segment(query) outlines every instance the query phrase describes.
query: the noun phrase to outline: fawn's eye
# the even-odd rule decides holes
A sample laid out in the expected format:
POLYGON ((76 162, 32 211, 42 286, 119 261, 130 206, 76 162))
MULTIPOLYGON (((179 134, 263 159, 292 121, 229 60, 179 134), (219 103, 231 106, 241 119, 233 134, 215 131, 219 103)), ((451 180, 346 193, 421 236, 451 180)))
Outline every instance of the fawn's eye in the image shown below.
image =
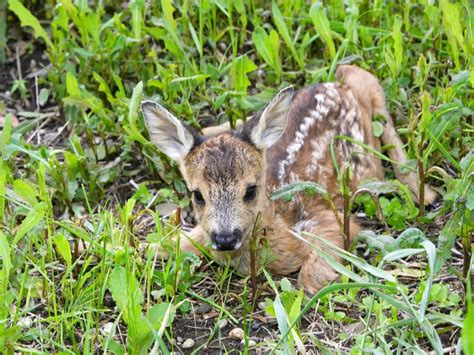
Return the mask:
POLYGON ((247 187, 246 192, 244 196, 244 201, 246 202, 250 202, 254 200, 256 196, 257 186, 255 185, 251 185, 247 187))
POLYGON ((198 205, 201 206, 205 204, 205 201, 200 191, 198 190, 194 190, 193 192, 192 190, 194 202, 198 205))

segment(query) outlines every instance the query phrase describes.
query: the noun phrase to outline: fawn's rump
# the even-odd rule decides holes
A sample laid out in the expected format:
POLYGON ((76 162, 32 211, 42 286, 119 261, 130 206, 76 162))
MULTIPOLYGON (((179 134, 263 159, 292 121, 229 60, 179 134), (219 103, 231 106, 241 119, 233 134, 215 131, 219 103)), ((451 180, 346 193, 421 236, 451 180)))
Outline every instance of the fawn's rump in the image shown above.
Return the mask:
POLYGON ((376 157, 363 149, 362 144, 378 150, 381 144, 372 134, 371 110, 367 110, 359 101, 353 91, 348 85, 337 83, 327 83, 312 86, 296 92, 289 113, 287 129, 277 143, 267 151, 268 177, 268 182, 270 186, 278 187, 296 181, 315 181, 332 193, 336 193, 338 189, 336 170, 334 164, 336 163, 340 170, 345 168, 345 163, 349 164, 353 175, 351 187, 356 188, 361 180, 372 178, 384 178, 380 160, 376 157), (334 153, 334 160, 331 152, 332 148, 334 153))

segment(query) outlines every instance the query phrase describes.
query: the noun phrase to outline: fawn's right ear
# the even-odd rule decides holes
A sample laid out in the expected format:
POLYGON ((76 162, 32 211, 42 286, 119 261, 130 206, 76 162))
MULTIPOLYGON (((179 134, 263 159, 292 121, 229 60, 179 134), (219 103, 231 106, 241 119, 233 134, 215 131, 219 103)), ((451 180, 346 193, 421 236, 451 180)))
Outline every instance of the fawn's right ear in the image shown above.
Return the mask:
POLYGON ((141 105, 141 109, 144 115, 145 119, 152 141, 158 148, 172 159, 179 162, 189 153, 193 146, 195 139, 190 131, 173 115, 170 112, 160 105, 151 101, 144 101, 141 105))

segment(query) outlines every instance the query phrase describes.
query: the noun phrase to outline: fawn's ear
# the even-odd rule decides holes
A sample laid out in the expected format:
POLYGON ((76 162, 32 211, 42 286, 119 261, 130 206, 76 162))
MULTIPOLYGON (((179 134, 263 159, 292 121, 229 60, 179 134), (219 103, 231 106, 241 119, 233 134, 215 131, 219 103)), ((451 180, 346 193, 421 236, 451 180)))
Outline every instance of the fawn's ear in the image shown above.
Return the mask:
POLYGON ((294 91, 293 87, 290 86, 280 91, 265 108, 262 112, 260 116, 255 116, 245 123, 242 132, 258 149, 267 149, 279 140, 287 125, 287 114, 293 97, 294 91))
POLYGON ((162 106, 156 103, 149 101, 144 101, 141 105, 141 109, 144 115, 147 126, 153 143, 163 152, 172 159, 179 162, 188 154, 194 145, 195 139, 193 135, 178 119, 162 106))

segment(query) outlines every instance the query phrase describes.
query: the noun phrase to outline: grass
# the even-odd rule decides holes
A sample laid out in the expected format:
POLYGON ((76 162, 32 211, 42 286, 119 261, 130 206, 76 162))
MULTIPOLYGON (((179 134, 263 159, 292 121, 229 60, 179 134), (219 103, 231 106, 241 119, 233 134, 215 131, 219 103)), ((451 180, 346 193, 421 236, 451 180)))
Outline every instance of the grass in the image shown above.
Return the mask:
MULTIPOLYGON (((294 2, 222 1, 99 2, 94 8, 86 1, 41 2, 9 0, 6 14, 0 2, 0 16, 7 15, 7 34, 0 30, 0 53, 7 53, 0 77, 0 221, 0 348, 5 353, 141 353, 182 351, 182 342, 191 337, 196 344, 185 352, 251 352, 257 350, 267 353, 321 352, 326 353, 398 352, 474 352, 469 330, 473 322, 471 283, 474 203, 473 104, 473 7, 468 1, 404 2, 327 0, 323 3, 294 2), (421 181, 434 185, 440 197, 434 206, 417 206, 404 186, 396 181, 364 185, 356 196, 346 196, 347 207, 364 216, 366 228, 348 252, 336 249, 323 256, 341 272, 341 280, 309 298, 297 289, 294 277, 278 278, 259 269, 258 284, 206 259, 180 252, 170 240, 178 234, 180 218, 189 219, 189 197, 176 166, 151 144, 138 108, 142 98, 158 100, 195 127, 235 121, 262 107, 277 89, 289 85, 301 86, 333 79, 338 63, 354 63, 375 73, 385 88, 389 107, 411 159, 399 169, 416 171, 421 181), (151 248, 143 250, 144 242, 160 243, 171 255, 165 260, 151 248), (237 326, 245 330, 243 341, 228 338, 229 330, 237 326), (180 212, 166 213, 168 203, 181 207, 180 212), (335 254, 344 260, 344 266, 332 258, 335 254), (260 307, 252 308, 254 296, 260 307)), ((307 189, 298 185, 283 192, 281 197, 291 198, 288 192, 307 189)), ((309 193, 324 193, 315 184, 309 193)), ((420 183, 419 195, 424 195, 424 183, 420 183)))

